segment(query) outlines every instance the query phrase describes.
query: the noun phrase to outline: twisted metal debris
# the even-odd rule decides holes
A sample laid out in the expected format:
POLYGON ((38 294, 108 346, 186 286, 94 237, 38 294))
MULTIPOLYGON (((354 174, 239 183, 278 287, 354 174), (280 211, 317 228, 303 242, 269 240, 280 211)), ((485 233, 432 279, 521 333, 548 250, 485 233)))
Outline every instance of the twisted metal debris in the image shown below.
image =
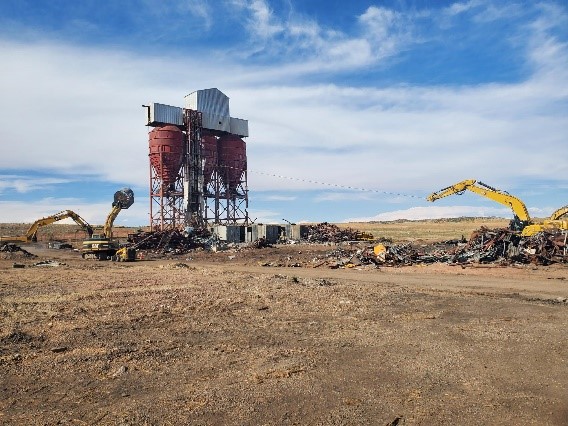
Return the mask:
POLYGON ((139 232, 135 234, 129 234, 128 238, 128 242, 139 250, 143 250, 157 254, 171 253, 172 254, 183 254, 196 249, 210 247, 211 243, 211 235, 207 229, 194 229, 190 234, 177 230, 160 231, 150 232, 139 232))
POLYGON ((490 229, 483 227, 479 230, 474 232, 468 242, 455 240, 427 245, 416 246, 410 243, 389 245, 385 244, 380 244, 362 249, 347 251, 343 249, 328 253, 328 259, 335 259, 328 262, 328 267, 351 267, 361 265, 392 266, 405 266, 419 264, 439 263, 458 264, 464 265, 471 264, 498 264, 502 265, 521 264, 549 265, 555 263, 568 263, 567 233, 558 232, 554 233, 542 232, 529 237, 522 237, 517 233, 508 229, 490 229))
POLYGON ((351 228, 342 229, 335 225, 325 222, 314 225, 309 225, 308 230, 307 241, 320 243, 331 242, 335 243, 347 241, 359 241, 372 240, 374 236, 351 228))
POLYGON ((0 244, 0 252, 6 252, 10 253, 21 252, 24 256, 29 257, 36 257, 35 255, 22 248, 15 244, 11 243, 6 243, 4 244, 0 244))

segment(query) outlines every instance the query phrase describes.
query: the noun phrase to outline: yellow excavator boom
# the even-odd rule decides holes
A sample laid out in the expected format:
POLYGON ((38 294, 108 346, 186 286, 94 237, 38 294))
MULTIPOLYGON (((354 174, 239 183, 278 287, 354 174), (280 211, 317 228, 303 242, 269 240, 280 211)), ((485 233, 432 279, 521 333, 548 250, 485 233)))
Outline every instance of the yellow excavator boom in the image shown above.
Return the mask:
POLYGON ((476 193, 511 208, 516 217, 523 223, 527 223, 531 221, 528 211, 524 203, 518 198, 504 191, 499 190, 481 182, 472 179, 468 179, 457 183, 441 190, 428 195, 427 200, 433 202, 441 198, 455 194, 460 195, 466 190, 476 193))
POLYGON ((547 231, 552 232, 560 230, 564 231, 568 229, 568 221, 559 220, 560 217, 568 213, 568 206, 565 206, 555 211, 551 216, 550 220, 545 220, 540 223, 533 223, 531 219, 525 204, 518 198, 504 191, 499 190, 479 181, 470 179, 462 181, 433 193, 428 196, 427 200, 432 202, 444 197, 456 194, 461 195, 467 190, 488 198, 511 208, 515 216, 510 226, 513 230, 520 231, 522 236, 531 236, 539 232, 547 231))
POLYGON ((70 210, 65 210, 53 215, 38 219, 30 226, 24 235, 12 237, 0 237, 0 241, 27 242, 37 240, 37 232, 39 228, 67 218, 73 219, 90 237, 93 233, 92 227, 82 218, 76 213, 70 210))
POLYGON ((567 214, 568 214, 568 205, 567 205, 558 209, 551 214, 550 219, 551 220, 558 220, 563 216, 567 214))

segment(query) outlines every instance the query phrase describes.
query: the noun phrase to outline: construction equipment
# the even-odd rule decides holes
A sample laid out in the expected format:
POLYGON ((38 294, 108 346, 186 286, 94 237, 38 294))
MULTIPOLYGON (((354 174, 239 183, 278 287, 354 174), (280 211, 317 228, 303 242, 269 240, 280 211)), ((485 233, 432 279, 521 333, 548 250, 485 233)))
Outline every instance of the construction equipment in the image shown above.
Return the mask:
MULTIPOLYGON (((534 223, 531 219, 525 204, 518 198, 505 191, 501 191, 482 182, 472 179, 462 181, 433 193, 428 196, 427 200, 433 202, 441 198, 455 194, 460 195, 467 190, 490 199, 511 208, 514 214, 514 218, 510 223, 510 229, 521 233, 522 236, 530 236, 543 231, 568 230, 568 221, 553 219, 546 220, 534 223)), ((553 216, 559 217, 568 212, 568 205, 553 213, 553 216)))
POLYGON ((24 235, 18 236, 4 236, 0 237, 0 242, 33 242, 37 241, 37 232, 39 228, 67 218, 71 218, 91 237, 93 233, 92 227, 82 218, 76 213, 70 210, 65 210, 53 215, 36 220, 29 228, 24 235))
POLYGON ((111 256, 111 260, 121 262, 128 262, 135 261, 137 256, 137 249, 148 241, 154 237, 153 233, 149 233, 148 235, 141 239, 137 242, 131 245, 126 245, 119 248, 113 256, 111 256))
POLYGON ((114 193, 114 201, 112 204, 112 208, 107 217, 101 233, 92 235, 89 239, 83 241, 82 248, 82 257, 86 259, 105 260, 109 260, 116 254, 120 247, 119 242, 113 239, 112 228, 115 220, 121 210, 129 208, 134 202, 134 192, 129 188, 124 188, 114 193))
POLYGON ((550 219, 551 220, 560 220, 561 217, 567 214, 568 214, 568 205, 567 205, 558 209, 551 214, 550 219))

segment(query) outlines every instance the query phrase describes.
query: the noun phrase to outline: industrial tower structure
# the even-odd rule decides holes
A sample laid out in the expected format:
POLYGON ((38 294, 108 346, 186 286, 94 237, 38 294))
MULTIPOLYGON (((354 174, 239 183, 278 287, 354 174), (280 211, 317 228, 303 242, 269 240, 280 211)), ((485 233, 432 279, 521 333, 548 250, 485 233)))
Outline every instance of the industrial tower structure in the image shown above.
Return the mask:
POLYGON ((184 108, 155 103, 147 105, 147 126, 154 127, 149 133, 150 184, 150 225, 153 230, 169 230, 192 226, 200 227, 212 224, 249 224, 246 144, 242 138, 248 136, 248 121, 231 117, 229 113, 229 98, 216 88, 194 91, 186 96, 184 108))

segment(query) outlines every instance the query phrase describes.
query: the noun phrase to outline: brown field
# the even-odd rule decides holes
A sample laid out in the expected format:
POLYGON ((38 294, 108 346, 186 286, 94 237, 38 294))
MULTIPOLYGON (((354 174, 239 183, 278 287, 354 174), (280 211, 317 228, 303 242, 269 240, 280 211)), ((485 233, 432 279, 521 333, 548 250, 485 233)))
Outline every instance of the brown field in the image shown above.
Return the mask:
POLYGON ((465 238, 468 239, 472 232, 483 226, 490 228, 506 228, 510 220, 501 218, 460 218, 458 219, 430 220, 410 221, 403 220, 399 221, 337 224, 341 227, 348 227, 359 230, 363 232, 370 232, 376 237, 380 237, 389 238, 396 242, 412 242, 417 241, 430 242, 434 242, 465 238))
MULTIPOLYGON (((38 243, 21 246, 38 257, 29 258, 17 253, 0 253, 0 393, 0 425, 439 425, 568 425, 568 270, 565 264, 545 267, 478 265, 464 268, 442 264, 396 268, 327 269, 315 261, 338 247, 326 245, 283 245, 262 249, 233 249, 216 253, 198 252, 130 263, 84 261, 75 250, 47 250, 46 241, 67 239, 75 244, 83 238, 73 225, 52 225, 40 229, 38 243)), ((343 225, 395 241, 438 241, 466 237, 481 226, 505 227, 507 219, 474 219, 458 221, 409 221, 343 225)), ((28 226, 3 224, 0 228, 1 235, 22 233, 28 226)), ((123 237, 132 229, 116 228, 123 237)))

